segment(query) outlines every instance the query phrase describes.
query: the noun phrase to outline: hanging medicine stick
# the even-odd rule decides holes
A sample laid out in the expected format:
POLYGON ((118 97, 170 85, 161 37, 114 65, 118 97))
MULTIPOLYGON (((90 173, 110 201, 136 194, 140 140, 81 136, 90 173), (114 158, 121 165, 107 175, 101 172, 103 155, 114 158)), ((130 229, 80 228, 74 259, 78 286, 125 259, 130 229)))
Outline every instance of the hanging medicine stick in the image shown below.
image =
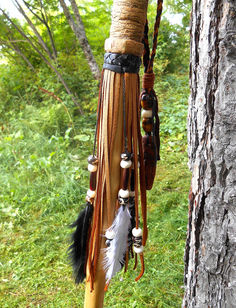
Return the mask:
MULTIPOLYGON (((98 159, 97 182, 96 196, 94 202, 94 210, 88 259, 87 265, 85 307, 98 308, 103 306, 103 291, 105 286, 104 257, 104 249, 108 248, 104 242, 111 243, 114 239, 109 239, 109 232, 117 226, 116 222, 122 217, 122 225, 125 220, 130 224, 134 218, 130 217, 129 205, 124 198, 129 200, 130 184, 130 176, 124 175, 124 180, 120 179, 124 172, 121 154, 127 150, 132 156, 130 160, 132 164, 128 169, 133 169, 135 174, 135 203, 136 211, 135 228, 139 225, 138 210, 140 175, 145 182, 144 168, 139 171, 139 153, 142 148, 142 141, 137 130, 140 121, 139 102, 139 78, 138 73, 141 62, 140 58, 143 51, 142 39, 146 17, 148 0, 115 0, 112 13, 112 22, 109 39, 105 43, 105 55, 100 113, 98 121, 97 152, 98 159)), ((123 247, 129 247, 128 240, 129 230, 125 230, 125 235, 119 234, 116 241, 119 237, 123 238, 123 247)), ((146 203, 145 187, 142 187, 142 202, 146 203)), ((146 219, 143 228, 143 236, 147 237, 146 219)), ((109 282, 113 274, 111 268, 106 278, 109 282)), ((113 259, 114 264, 118 263, 113 259)), ((124 253, 120 251, 121 256, 124 253)))
POLYGON ((162 0, 158 0, 157 16, 154 30, 153 49, 150 57, 148 41, 148 25, 146 21, 147 0, 114 0, 110 38, 106 40, 104 62, 100 87, 95 138, 93 153, 88 159, 88 169, 90 173, 90 186, 86 198, 86 206, 72 226, 77 228, 72 236, 72 242, 69 251, 75 274, 76 282, 82 282, 86 275, 85 308, 103 308, 104 288, 107 289, 112 278, 124 265, 125 272, 128 267, 129 260, 134 257, 134 269, 137 268, 138 260, 140 260, 140 270, 135 280, 138 281, 144 273, 144 257, 143 252, 147 237, 147 223, 146 190, 151 188, 155 174, 156 162, 159 158, 159 125, 157 100, 153 87, 154 80, 153 67, 153 61, 156 51, 158 30, 162 5, 162 0), (140 90, 138 74, 143 50, 143 42, 145 47, 143 61, 145 69, 143 84, 143 90, 139 99, 140 90), (142 126, 147 136, 142 137, 140 127, 141 107, 143 108, 142 115, 142 126), (142 44, 143 32, 145 23, 144 39, 142 44), (143 230, 139 227, 142 222, 143 230))

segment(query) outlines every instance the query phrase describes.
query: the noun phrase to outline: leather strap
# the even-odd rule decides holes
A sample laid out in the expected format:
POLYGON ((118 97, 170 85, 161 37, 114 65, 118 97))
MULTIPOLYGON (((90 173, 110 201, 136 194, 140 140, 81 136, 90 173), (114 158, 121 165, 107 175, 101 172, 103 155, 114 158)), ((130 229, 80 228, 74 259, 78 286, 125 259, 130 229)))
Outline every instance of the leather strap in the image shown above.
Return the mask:
POLYGON ((141 59, 140 57, 129 54, 106 53, 105 53, 104 58, 104 62, 103 69, 107 69, 113 71, 117 73, 138 73, 141 63, 141 59))

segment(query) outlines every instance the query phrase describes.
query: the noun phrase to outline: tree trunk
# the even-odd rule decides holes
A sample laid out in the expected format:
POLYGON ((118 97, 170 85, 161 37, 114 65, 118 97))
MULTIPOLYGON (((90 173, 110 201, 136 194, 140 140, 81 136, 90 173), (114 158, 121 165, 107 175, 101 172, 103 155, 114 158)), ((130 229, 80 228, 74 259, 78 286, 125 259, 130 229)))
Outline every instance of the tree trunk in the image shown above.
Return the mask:
POLYGON ((59 0, 60 3, 63 9, 63 11, 66 17, 71 28, 79 42, 84 54, 86 58, 92 74, 96 80, 100 80, 100 71, 92 52, 91 48, 87 39, 87 38, 82 20, 80 16, 78 8, 76 2, 72 0, 70 0, 73 11, 75 16, 75 21, 71 14, 69 9, 64 0, 59 0))
POLYGON ((191 26, 191 54, 190 77, 191 94, 189 104, 188 128, 189 164, 192 171, 192 180, 189 198, 189 218, 188 231, 185 254, 185 294, 182 307, 217 308, 215 307, 227 308, 236 307, 236 209, 235 205, 236 199, 236 171, 235 167, 236 155, 236 93, 236 0, 193 0, 193 6, 191 26))

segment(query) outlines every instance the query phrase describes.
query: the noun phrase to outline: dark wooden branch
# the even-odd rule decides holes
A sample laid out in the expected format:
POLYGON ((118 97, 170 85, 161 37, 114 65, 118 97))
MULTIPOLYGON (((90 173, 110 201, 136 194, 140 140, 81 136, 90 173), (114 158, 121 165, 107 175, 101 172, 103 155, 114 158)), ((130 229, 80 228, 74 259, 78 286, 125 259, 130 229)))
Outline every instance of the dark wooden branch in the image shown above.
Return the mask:
POLYGON ((39 87, 39 90, 45 93, 54 98, 58 101, 62 103, 62 100, 56 95, 54 95, 56 94, 43 88, 39 87))

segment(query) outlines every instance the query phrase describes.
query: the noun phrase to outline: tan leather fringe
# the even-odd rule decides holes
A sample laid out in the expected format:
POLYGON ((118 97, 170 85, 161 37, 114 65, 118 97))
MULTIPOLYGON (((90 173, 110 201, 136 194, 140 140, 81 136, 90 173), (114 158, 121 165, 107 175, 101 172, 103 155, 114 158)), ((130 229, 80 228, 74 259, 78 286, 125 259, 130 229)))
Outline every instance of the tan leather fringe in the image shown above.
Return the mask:
MULTIPOLYGON (((146 188, 145 173, 144 158, 142 144, 142 137, 141 132, 140 125, 137 126, 138 140, 139 149, 140 161, 140 188, 141 206, 143 221, 143 234, 142 245, 145 247, 148 234, 147 223, 147 205, 146 188)), ((140 111, 140 106, 136 109, 138 121, 140 124, 140 116, 141 118, 140 111)), ((139 99, 138 95, 139 91, 136 94, 138 99, 139 99)))
MULTIPOLYGON (((135 175, 134 174, 135 180, 135 207, 136 225, 137 230, 139 226, 139 217, 138 198, 138 153, 137 146, 138 142, 137 137, 137 125, 138 127, 137 118, 137 112, 138 104, 133 104, 132 107, 132 113, 133 117, 132 122, 132 127, 133 147, 133 155, 135 175)), ((137 86, 136 89, 132 89, 131 94, 132 94, 132 98, 135 102, 136 100, 136 93, 133 93, 134 91, 136 92, 137 90, 137 86)))
MULTIPOLYGON (((90 282, 90 289, 93 290, 96 279, 96 274, 102 263, 101 252, 101 247, 105 247, 104 240, 104 235, 105 231, 112 223, 114 219, 116 210, 119 206, 117 200, 119 190, 121 186, 121 179, 120 156, 124 149, 123 112, 123 83, 125 79, 126 98, 125 102, 126 110, 126 133, 128 141, 127 143, 128 149, 133 155, 133 165, 135 172, 135 200, 136 222, 136 228, 139 228, 139 185, 140 183, 141 201, 141 210, 143 218, 144 238, 143 244, 145 244, 147 235, 146 220, 146 202, 145 177, 142 159, 142 143, 140 129, 139 90, 139 75, 130 73, 120 74, 105 69, 103 76, 103 83, 101 91, 102 98, 98 122, 97 149, 98 163, 96 196, 94 202, 94 211, 88 257, 87 276, 90 282), (139 155, 140 157, 140 173, 138 167, 139 155)), ((143 274, 144 268, 143 255, 141 258, 142 269, 139 276, 143 274)), ((126 270, 128 265, 128 258, 126 258, 126 270)))
POLYGON ((145 268, 144 261, 144 257, 142 252, 140 255, 139 253, 141 264, 141 270, 139 276, 135 278, 135 281, 137 281, 143 276, 145 268))

